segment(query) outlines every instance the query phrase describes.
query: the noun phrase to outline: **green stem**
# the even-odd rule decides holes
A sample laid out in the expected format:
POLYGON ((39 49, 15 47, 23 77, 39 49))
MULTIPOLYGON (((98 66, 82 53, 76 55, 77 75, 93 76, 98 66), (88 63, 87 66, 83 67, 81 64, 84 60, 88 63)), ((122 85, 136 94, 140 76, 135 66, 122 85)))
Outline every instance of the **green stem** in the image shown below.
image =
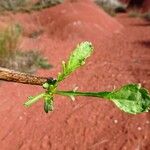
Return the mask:
POLYGON ((109 93, 112 93, 110 92, 83 92, 69 91, 56 91, 55 94, 66 96, 84 96, 93 97, 106 98, 109 93))
POLYGON ((30 106, 35 103, 40 99, 44 97, 45 93, 42 93, 38 95, 36 96, 35 96, 23 104, 27 107, 31 107, 30 106))

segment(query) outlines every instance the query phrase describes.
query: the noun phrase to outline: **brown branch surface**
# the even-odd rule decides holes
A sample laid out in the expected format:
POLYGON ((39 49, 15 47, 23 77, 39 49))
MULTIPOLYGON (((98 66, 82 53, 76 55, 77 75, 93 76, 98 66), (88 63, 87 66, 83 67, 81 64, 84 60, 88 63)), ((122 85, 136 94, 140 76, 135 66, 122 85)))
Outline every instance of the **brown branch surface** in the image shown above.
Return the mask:
POLYGON ((46 82, 48 81, 46 80, 52 80, 54 79, 50 77, 50 78, 36 76, 24 73, 18 72, 4 68, 0 67, 0 80, 8 81, 10 82, 14 82, 26 84, 37 85, 41 85, 45 83, 46 82))

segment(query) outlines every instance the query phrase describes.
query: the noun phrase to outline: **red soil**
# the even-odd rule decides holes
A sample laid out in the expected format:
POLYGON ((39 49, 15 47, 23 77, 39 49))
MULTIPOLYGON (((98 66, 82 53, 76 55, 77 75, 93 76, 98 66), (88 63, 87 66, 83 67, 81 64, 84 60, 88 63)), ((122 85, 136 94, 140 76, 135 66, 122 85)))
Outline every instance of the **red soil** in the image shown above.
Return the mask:
POLYGON ((118 32, 121 28, 122 26, 115 20, 104 12, 97 6, 89 1, 90 2, 84 2, 66 3, 57 6, 52 8, 53 9, 48 9, 44 11, 39 15, 39 19, 42 24, 42 26, 46 26, 50 35, 63 40, 70 38, 74 39, 75 38, 81 38, 91 39, 91 36, 102 37, 99 35, 102 35, 106 37, 111 35, 114 32, 118 32))
MULTIPOLYGON (((85 66, 74 73, 59 87, 62 89, 72 89, 74 85, 79 85, 79 90, 86 91, 94 91, 111 90, 115 87, 119 87, 124 84, 129 83, 140 83, 150 90, 150 50, 150 28, 149 23, 137 18, 128 18, 127 15, 120 15, 116 17, 117 21, 105 14, 93 4, 73 3, 75 4, 66 4, 45 10, 41 12, 34 13, 27 17, 23 14, 14 16, 14 20, 22 20, 23 25, 33 25, 33 30, 37 30, 39 26, 43 28, 45 32, 36 39, 24 38, 22 45, 23 49, 36 48, 43 50, 43 54, 48 57, 54 68, 49 71, 38 70, 38 74, 45 76, 55 76, 60 69, 61 61, 66 59, 72 49, 79 41, 89 39, 94 43, 95 51, 93 55, 87 62, 85 66), (78 28, 73 26, 72 23, 80 19, 84 26, 79 25, 78 28), (100 31, 93 25, 97 23, 101 29, 100 31), (71 13, 64 13, 64 17, 60 12, 64 10, 71 13), (55 21, 56 28, 50 21, 55 21), (121 25, 122 23, 124 27, 120 31, 121 25), (86 8, 88 11, 86 16, 85 12, 86 8), (52 29, 56 31, 52 35, 52 29), (50 20, 46 19, 49 15, 50 20), (38 19, 40 23, 36 24, 38 19), (43 19, 41 14, 44 14, 43 19), (119 28, 119 33, 117 28, 119 28)), ((55 101, 55 109, 53 113, 45 114, 42 108, 42 101, 28 109, 22 105, 27 96, 36 94, 42 91, 41 87, 2 82, 0 85, 0 95, 1 99, 0 104, 0 149, 5 150, 57 150, 55 149, 67 150, 136 150, 134 149, 148 150, 150 146, 150 113, 145 113, 138 115, 130 115, 122 112, 110 102, 103 100, 98 100, 95 98, 90 98, 80 97, 74 102, 69 101, 66 97, 56 96, 55 101)))

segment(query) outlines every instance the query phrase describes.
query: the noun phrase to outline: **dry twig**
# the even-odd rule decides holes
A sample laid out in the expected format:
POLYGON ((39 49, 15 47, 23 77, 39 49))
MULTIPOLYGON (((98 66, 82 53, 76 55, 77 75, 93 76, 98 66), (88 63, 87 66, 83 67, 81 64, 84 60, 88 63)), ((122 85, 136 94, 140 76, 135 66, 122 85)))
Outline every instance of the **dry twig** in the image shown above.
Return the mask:
POLYGON ((49 77, 51 78, 41 77, 37 76, 24 73, 18 72, 4 68, 0 67, 0 80, 8 81, 10 82, 14 82, 26 84, 37 85, 42 85, 46 82, 48 81, 46 80, 53 80, 53 78, 49 77))

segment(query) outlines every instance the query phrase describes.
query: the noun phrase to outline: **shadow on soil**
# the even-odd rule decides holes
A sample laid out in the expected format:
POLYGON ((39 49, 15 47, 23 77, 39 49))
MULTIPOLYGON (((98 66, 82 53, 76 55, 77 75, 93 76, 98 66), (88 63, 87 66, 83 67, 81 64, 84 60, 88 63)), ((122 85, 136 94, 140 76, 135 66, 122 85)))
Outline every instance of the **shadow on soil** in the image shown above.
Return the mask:
POLYGON ((138 43, 142 46, 147 47, 145 48, 150 48, 150 40, 146 41, 139 41, 138 43))
POLYGON ((142 41, 136 41, 132 43, 135 44, 139 44, 141 46, 149 49, 150 47, 150 40, 144 40, 142 41))
POLYGON ((133 26, 144 27, 150 27, 150 22, 146 22, 148 23, 142 23, 136 24, 132 24, 133 26))
POLYGON ((150 54, 149 56, 150 52, 150 40, 142 40, 133 42, 137 47, 142 47, 140 48, 144 50, 144 53, 143 51, 139 51, 136 53, 138 53, 137 57, 138 56, 131 65, 130 68, 131 66, 130 70, 137 81, 139 83, 140 83, 147 88, 149 88, 150 86, 150 80, 148 80, 150 76, 150 54))

